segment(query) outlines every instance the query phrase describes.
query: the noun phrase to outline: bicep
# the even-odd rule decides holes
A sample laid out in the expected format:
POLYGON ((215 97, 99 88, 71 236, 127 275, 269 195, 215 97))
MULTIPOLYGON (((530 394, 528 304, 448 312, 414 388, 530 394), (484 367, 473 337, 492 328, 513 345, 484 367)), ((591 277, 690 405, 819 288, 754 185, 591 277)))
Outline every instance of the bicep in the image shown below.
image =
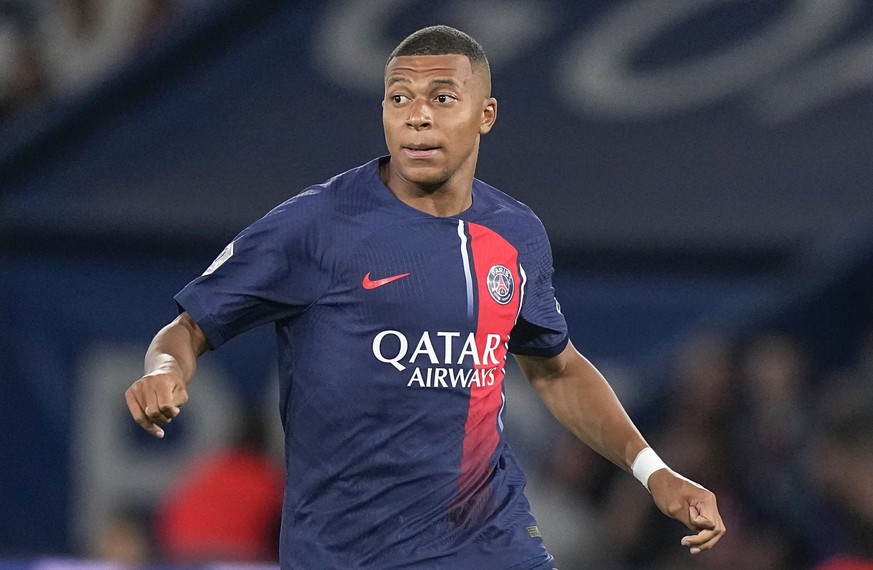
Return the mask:
POLYGON ((565 374, 575 355, 581 357, 569 340, 567 343, 563 350, 554 356, 546 357, 523 355, 515 354, 514 356, 522 371, 533 387, 539 391, 541 385, 561 376, 565 374))
POLYGON ((575 349, 572 343, 568 340, 566 347, 557 355, 550 357, 522 356, 516 355, 517 362, 531 385, 549 407, 562 407, 568 404, 567 399, 575 401, 581 398, 593 397, 605 390, 611 394, 611 389, 605 379, 591 362, 575 349))
POLYGON ((210 347, 215 348, 244 332, 263 324, 296 317, 319 298, 328 287, 332 278, 335 258, 319 221, 320 205, 310 200, 291 200, 279 206, 241 232, 206 272, 185 286, 175 297, 176 303, 191 315, 205 334, 210 347))
POLYGON ((517 357, 520 365, 532 386, 558 421, 593 449, 617 465, 627 470, 638 453, 646 444, 627 414, 611 387, 595 367, 569 343, 562 352, 552 358, 517 357))

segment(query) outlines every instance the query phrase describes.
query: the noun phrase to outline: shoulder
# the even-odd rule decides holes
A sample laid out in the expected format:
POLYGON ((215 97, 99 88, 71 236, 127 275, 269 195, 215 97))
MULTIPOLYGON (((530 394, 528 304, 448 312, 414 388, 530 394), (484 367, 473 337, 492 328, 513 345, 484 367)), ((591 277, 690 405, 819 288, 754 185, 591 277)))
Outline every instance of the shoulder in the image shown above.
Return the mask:
POLYGON ((543 226, 539 218, 536 214, 529 206, 506 193, 478 179, 474 179, 474 184, 480 196, 487 204, 488 210, 496 215, 504 216, 508 215, 513 217, 516 221, 520 221, 524 223, 529 223, 539 227, 543 226))
POLYGON ((367 189, 377 169, 375 160, 336 175, 320 183, 309 186, 272 209, 264 218, 276 218, 276 220, 301 222, 308 221, 329 222, 337 212, 346 212, 350 207, 366 208, 367 189))
POLYGON ((498 189, 475 178, 474 185, 478 196, 484 203, 482 209, 482 218, 487 224, 501 229, 501 233, 505 233, 514 236, 524 243, 536 242, 547 239, 545 226, 535 212, 526 204, 498 189))

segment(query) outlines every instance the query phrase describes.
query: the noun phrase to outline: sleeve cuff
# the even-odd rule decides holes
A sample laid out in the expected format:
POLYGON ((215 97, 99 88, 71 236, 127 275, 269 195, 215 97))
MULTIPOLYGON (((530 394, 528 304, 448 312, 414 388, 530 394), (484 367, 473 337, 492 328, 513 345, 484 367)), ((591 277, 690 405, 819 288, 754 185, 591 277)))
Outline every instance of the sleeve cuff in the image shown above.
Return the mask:
POLYGON ((203 332, 206 339, 210 346, 210 350, 216 349, 223 344, 226 340, 219 327, 210 314, 199 301, 196 295, 185 288, 173 297, 179 310, 187 312, 203 332))
POLYGON ((569 335, 565 335, 559 343, 550 347, 516 347, 510 346, 509 351, 514 354, 525 356, 531 356, 549 358, 558 355, 565 349, 569 342, 569 335))

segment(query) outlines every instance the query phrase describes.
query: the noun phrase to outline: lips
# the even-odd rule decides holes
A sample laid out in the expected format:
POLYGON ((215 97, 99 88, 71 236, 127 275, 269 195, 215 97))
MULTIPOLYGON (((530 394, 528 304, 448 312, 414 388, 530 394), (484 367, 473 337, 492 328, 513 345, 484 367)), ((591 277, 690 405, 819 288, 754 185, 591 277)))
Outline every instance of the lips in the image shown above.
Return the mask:
POLYGON ((402 147, 404 153, 411 158, 427 158, 434 155, 438 151, 439 147, 435 146, 420 144, 415 144, 413 145, 406 145, 402 147))

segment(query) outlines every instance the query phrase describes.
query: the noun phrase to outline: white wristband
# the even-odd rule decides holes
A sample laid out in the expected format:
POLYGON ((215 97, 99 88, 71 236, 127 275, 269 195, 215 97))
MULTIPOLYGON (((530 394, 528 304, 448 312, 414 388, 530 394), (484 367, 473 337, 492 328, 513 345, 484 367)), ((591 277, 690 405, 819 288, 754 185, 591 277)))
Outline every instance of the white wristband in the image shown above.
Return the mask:
POLYGON ((632 472, 636 479, 640 481, 648 491, 649 490, 648 481, 651 474, 660 469, 669 468, 651 447, 646 447, 638 453, 631 466, 632 472))

